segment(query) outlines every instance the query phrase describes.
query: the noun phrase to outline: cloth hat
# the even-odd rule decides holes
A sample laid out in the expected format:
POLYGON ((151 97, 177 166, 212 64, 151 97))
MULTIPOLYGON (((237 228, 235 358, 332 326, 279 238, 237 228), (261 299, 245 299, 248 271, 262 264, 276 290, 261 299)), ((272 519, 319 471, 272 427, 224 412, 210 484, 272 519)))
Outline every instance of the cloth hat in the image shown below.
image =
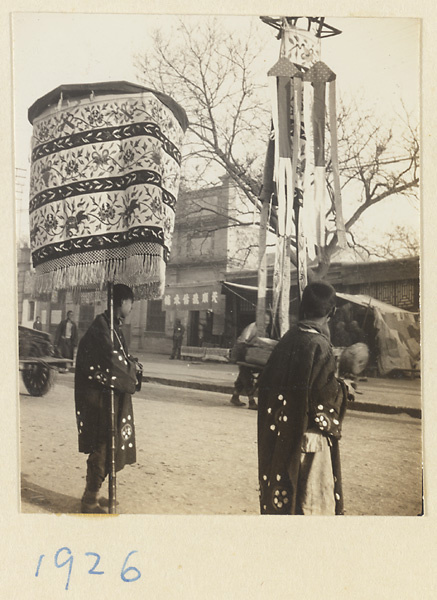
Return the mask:
POLYGON ((113 296, 114 306, 118 306, 126 299, 130 299, 134 302, 134 294, 131 288, 123 284, 116 284, 113 289, 113 296))
POLYGON ((307 285, 303 292, 300 308, 300 318, 306 317, 309 318, 321 318, 328 315, 335 306, 336 304, 336 293, 334 288, 329 284, 322 282, 314 282, 307 285))

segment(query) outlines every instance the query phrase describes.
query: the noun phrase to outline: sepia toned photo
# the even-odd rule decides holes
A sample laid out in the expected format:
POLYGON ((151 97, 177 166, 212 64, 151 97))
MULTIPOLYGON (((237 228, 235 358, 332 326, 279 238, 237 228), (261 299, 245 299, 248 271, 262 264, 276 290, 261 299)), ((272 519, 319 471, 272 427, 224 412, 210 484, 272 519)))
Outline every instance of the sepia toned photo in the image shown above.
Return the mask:
POLYGON ((18 356, 20 508, 22 514, 417 516, 427 514, 422 483, 422 446, 420 254, 420 19, 403 17, 328 17, 45 13, 15 12, 12 18, 18 356))

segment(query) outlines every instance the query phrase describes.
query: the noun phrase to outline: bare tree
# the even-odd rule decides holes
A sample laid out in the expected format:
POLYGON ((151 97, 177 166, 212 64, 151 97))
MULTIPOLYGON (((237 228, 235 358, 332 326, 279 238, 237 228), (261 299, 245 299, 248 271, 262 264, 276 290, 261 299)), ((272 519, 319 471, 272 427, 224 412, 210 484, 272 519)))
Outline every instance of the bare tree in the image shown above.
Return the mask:
POLYGON ((198 187, 206 183, 211 186, 211 180, 225 171, 253 203, 258 204, 261 166, 264 154, 263 142, 267 140, 269 124, 268 100, 259 93, 263 86, 257 84, 254 76, 257 66, 258 45, 252 42, 256 32, 249 30, 246 39, 233 36, 223 28, 218 18, 208 18, 199 26, 197 22, 181 19, 176 30, 165 36, 161 31, 155 32, 153 49, 150 54, 136 57, 140 82, 169 94, 184 107, 188 114, 190 124, 184 150, 189 173, 185 172, 185 179, 195 180, 198 187))
MULTIPOLYGON (((195 181, 194 189, 213 184, 213 178, 225 171, 255 207, 259 207, 259 196, 266 145, 270 126, 270 110, 267 77, 261 86, 256 78, 258 49, 264 35, 250 30, 246 36, 227 33, 217 18, 202 20, 201 26, 181 20, 176 31, 164 34, 159 31, 155 33, 153 51, 145 57, 137 57, 140 82, 169 94, 186 109, 190 123, 186 147, 186 175, 181 189, 188 189, 187 181, 195 181)), ((339 164, 346 229, 350 246, 355 244, 354 229, 365 211, 387 198, 405 196, 416 199, 419 179, 419 147, 417 133, 408 116, 395 116, 394 125, 379 122, 373 114, 364 112, 351 102, 339 104, 338 119, 339 164)), ((338 249, 331 166, 327 164, 327 183, 332 202, 327 218, 325 245, 320 251, 317 264, 313 270, 322 277, 338 249)), ((241 225, 245 220, 236 215, 229 215, 229 226, 241 225)), ((297 259, 292 251, 291 259, 294 263, 297 259)))
POLYGON ((380 243, 376 244, 370 242, 357 236, 354 240, 354 249, 360 260, 367 260, 373 257, 380 259, 392 259, 413 257, 417 257, 420 252, 420 244, 417 233, 412 227, 404 226, 396 226, 393 231, 388 233, 382 237, 380 243))
MULTIPOLYGON (((343 209, 346 216, 345 223, 350 248, 356 245, 355 227, 366 210, 390 197, 406 197, 418 204, 419 166, 419 146, 417 130, 403 104, 399 114, 395 115, 393 123, 380 123, 373 113, 362 113, 354 103, 341 103, 338 117, 339 149, 343 209)), ((328 215, 328 225, 326 233, 326 244, 321 254, 318 273, 325 273, 332 257, 338 249, 338 242, 334 222, 333 186, 331 179, 330 164, 328 164, 327 183, 332 205, 328 215)), ((406 232, 402 237, 402 228, 398 226, 385 243, 368 250, 370 255, 394 258, 402 255, 401 247, 396 241, 400 242, 403 236, 406 243, 406 232)), ((418 242, 409 246, 418 252, 418 242)), ((414 233, 410 233, 409 244, 414 233)))

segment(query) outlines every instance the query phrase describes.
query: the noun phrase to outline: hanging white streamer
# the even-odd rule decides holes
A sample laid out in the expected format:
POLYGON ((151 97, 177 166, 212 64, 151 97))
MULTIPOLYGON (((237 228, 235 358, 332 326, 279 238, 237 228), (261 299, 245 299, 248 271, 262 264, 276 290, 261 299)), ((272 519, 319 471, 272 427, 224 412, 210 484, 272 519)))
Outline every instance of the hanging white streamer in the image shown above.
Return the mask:
POLYGON ((304 200, 301 214, 303 227, 305 232, 307 245, 308 258, 313 261, 316 257, 316 241, 315 226, 314 195, 314 141, 312 115, 314 96, 313 88, 311 82, 303 82, 303 94, 304 110, 303 110, 305 134, 306 139, 305 154, 304 189, 304 200))

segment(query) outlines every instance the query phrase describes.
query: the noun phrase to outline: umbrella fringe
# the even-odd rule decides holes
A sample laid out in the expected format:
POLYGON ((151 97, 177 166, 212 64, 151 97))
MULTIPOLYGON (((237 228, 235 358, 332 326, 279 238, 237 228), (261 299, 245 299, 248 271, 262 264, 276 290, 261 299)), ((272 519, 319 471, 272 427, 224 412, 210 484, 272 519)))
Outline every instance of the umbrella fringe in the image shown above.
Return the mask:
MULTIPOLYGON (((161 256, 134 255, 117 259, 112 259, 102 262, 55 266, 49 272, 43 272, 37 266, 33 276, 32 295, 36 296, 49 293, 56 290, 66 289, 73 290, 77 288, 95 287, 102 289, 110 281, 116 283, 122 283, 141 290, 141 297, 159 298, 162 293, 165 282, 165 263, 161 256)), ((44 271, 49 266, 45 262, 44 271)))

